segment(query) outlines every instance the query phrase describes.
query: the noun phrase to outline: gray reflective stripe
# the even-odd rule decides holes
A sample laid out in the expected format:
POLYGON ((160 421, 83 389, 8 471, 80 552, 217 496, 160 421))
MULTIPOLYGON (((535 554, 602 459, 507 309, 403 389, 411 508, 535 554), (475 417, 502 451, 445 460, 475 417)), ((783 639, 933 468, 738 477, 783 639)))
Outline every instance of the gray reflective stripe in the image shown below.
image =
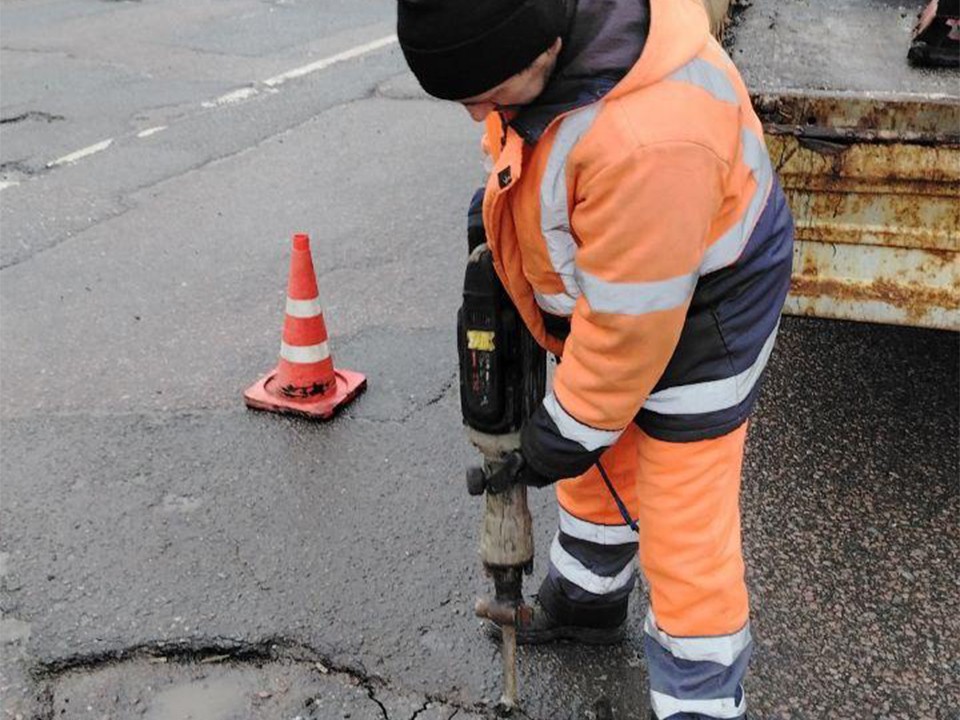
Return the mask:
POLYGON ((663 719, 679 713, 688 713, 694 716, 702 716, 707 718, 730 719, 743 717, 746 711, 746 703, 745 694, 741 693, 741 699, 739 704, 732 698, 700 700, 679 699, 666 694, 651 690, 651 706, 657 718, 663 719))
POLYGON ((556 533, 556 538, 565 552, 578 561, 593 574, 601 577, 608 578, 619 575, 628 565, 632 565, 636 560, 638 548, 636 539, 624 544, 616 545, 602 545, 570 536, 559 529, 556 533))
POLYGON ((638 315, 656 311, 669 310, 683 305, 692 295, 699 276, 697 271, 689 274, 659 281, 639 282, 612 282, 601 279, 583 270, 578 268, 577 279, 590 307, 593 312, 638 315))
POLYGON ((724 71, 716 67, 709 62, 700 58, 695 58, 669 76, 667 79, 692 84, 708 92, 717 100, 728 103, 739 104, 739 99, 733 85, 724 71))
POLYGON ((620 283, 603 280, 579 268, 575 271, 577 282, 593 311, 636 315, 675 308, 686 302, 693 292, 699 277, 731 264, 739 258, 761 214, 773 180, 773 170, 763 141, 744 128, 741 137, 744 163, 749 167, 756 181, 756 187, 743 217, 706 250, 700 267, 696 272, 660 281, 629 283, 620 283))
POLYGON ((774 346, 778 330, 779 323, 766 339, 756 360, 751 367, 734 376, 722 379, 672 387, 655 392, 649 396, 644 404, 644 409, 663 415, 675 415, 709 413, 734 407, 740 404, 750 393, 765 368, 774 346))
POLYGON ((288 297, 286 301, 286 314, 291 317, 300 318, 308 318, 315 317, 322 314, 322 309, 319 298, 307 300, 296 300, 288 297))
POLYGON ((617 545, 637 542, 637 534, 628 525, 605 525, 590 523, 574 516, 559 506, 559 530, 569 536, 602 545, 617 545))
POLYGON ((657 625, 652 610, 648 610, 644 625, 644 632, 676 658, 689 661, 715 663, 728 667, 732 665, 743 651, 752 641, 749 622, 736 633, 721 636, 675 637, 663 632, 657 625))
POLYGON ((647 660, 648 675, 651 689, 664 694, 678 698, 696 700, 730 697, 734 698, 739 697, 739 691, 751 657, 753 647, 752 643, 743 650, 731 666, 722 666, 712 662, 692 662, 675 658, 653 638, 645 634, 643 638, 644 653, 647 660))
POLYGON ((541 181, 540 190, 541 230, 554 271, 559 275, 569 296, 576 298, 580 293, 574 274, 574 263, 577 246, 571 234, 567 196, 566 167, 567 159, 577 143, 592 125, 600 109, 600 104, 596 103, 572 113, 563 119, 555 136, 541 181))
POLYGON ((561 316, 568 317, 573 313, 576 302, 576 297, 572 297, 566 293, 550 294, 546 294, 535 292, 534 294, 537 304, 544 310, 553 314, 561 316))
POLYGON ((330 354, 327 342, 309 346, 296 346, 287 344, 282 341, 281 346, 280 357, 290 362, 304 364, 320 362, 330 357, 330 354))
POLYGON ((757 186, 742 218, 707 249, 701 264, 700 273, 704 275, 734 263, 740 256, 761 214, 773 180, 773 170, 764 142, 745 128, 741 134, 743 161, 750 168, 757 186))
POLYGON ((635 573, 635 567, 632 561, 617 575, 608 577, 597 575, 587 568, 578 560, 565 551, 556 535, 550 549, 550 561, 562 577, 583 589, 596 595, 607 595, 619 589, 624 587, 632 581, 635 573))
POLYGON ((579 444, 586 450, 591 451, 614 444, 624 430, 613 431, 598 429, 581 423, 566 412, 552 393, 544 398, 543 403, 544 408, 555 424, 563 437, 579 444))

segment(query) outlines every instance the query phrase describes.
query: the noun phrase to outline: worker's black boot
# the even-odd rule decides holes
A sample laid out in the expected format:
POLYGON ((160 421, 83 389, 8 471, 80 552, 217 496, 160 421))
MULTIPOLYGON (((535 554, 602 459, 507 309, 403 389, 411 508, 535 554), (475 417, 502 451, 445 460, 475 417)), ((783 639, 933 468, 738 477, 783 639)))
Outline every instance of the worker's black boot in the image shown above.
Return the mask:
MULTIPOLYGON (((594 627, 562 623, 553 618, 544 608, 535 596, 533 601, 529 606, 529 619, 517 628, 517 643, 523 645, 540 644, 558 641, 567 641, 595 645, 609 645, 621 642, 625 634, 625 623, 610 627, 594 627)), ((499 640, 501 636, 501 627, 486 620, 485 625, 489 634, 499 640)))

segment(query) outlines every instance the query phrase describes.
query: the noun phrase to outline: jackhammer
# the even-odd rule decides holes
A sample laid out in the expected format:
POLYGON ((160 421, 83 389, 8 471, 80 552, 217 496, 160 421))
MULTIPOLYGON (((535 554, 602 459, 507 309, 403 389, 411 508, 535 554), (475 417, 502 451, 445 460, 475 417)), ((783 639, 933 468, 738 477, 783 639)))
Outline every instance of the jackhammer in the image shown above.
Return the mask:
POLYGON ((546 379, 546 354, 529 333, 498 279, 487 244, 472 237, 464 283, 463 303, 458 315, 458 344, 460 367, 460 394, 463 419, 470 440, 482 453, 483 463, 466 471, 467 490, 473 496, 485 495, 485 509, 481 528, 480 553, 484 569, 494 584, 494 598, 478 598, 474 613, 499 625, 502 633, 503 692, 499 707, 509 713, 517 704, 516 659, 516 630, 530 620, 530 609, 522 603, 522 574, 531 574, 534 552, 531 515, 528 508, 526 487, 514 481, 519 455, 521 425, 543 401, 546 379))

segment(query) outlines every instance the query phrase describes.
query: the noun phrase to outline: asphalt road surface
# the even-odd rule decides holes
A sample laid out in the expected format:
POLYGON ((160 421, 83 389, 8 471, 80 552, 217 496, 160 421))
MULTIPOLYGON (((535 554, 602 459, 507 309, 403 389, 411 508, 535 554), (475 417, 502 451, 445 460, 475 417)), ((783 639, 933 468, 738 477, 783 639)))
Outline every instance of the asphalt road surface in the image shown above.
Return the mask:
MULTIPOLYGON (((481 718, 499 695, 499 654, 470 613, 474 597, 489 590, 476 556, 480 505, 463 491, 463 468, 477 458, 460 429, 453 328, 465 255, 465 204, 482 177, 477 128, 458 107, 427 99, 415 86, 392 39, 394 4, 388 0, 141 0, 3 0, 0 4, 2 54, 0 321, 2 441, 0 503, 0 681, 4 718, 481 718), (310 232, 335 361, 368 374, 370 390, 334 422, 317 424, 247 411, 241 391, 276 362, 291 233, 310 232)), ((960 712, 960 568, 957 335, 951 333, 787 318, 752 427, 744 478, 743 515, 757 649, 747 689, 755 718, 956 718, 960 712)), ((623 646, 601 650, 568 645, 520 650, 520 682, 525 718, 646 718, 639 591, 623 646)), ((549 543, 556 511, 549 491, 533 497, 538 548, 549 543)))

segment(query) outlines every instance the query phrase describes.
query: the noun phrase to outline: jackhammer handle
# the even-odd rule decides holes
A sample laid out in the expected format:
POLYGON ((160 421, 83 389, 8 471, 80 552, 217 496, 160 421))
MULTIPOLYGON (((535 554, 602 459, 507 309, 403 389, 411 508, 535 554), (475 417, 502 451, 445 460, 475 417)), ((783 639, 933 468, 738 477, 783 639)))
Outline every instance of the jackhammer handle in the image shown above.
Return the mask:
POLYGON ((472 496, 477 496, 481 495, 485 492, 487 483, 486 476, 482 467, 478 466, 474 466, 466 469, 466 482, 468 493, 472 496))
POLYGON ((490 471, 480 466, 474 466, 467 469, 466 474, 466 481, 468 492, 471 496, 478 496, 486 492, 493 494, 502 493, 517 483, 519 474, 524 468, 525 462, 521 454, 517 451, 512 451, 502 456, 494 469, 490 471))
POLYGON ((507 625, 511 626, 515 625, 517 618, 516 608, 512 605, 485 598, 477 598, 474 609, 475 615, 480 618, 484 618, 492 621, 502 626, 507 625))
POLYGON ((480 597, 475 601, 474 612, 477 617, 487 619, 502 626, 507 625, 515 627, 528 625, 532 620, 533 612, 531 607, 523 603, 514 604, 484 597, 480 597))

